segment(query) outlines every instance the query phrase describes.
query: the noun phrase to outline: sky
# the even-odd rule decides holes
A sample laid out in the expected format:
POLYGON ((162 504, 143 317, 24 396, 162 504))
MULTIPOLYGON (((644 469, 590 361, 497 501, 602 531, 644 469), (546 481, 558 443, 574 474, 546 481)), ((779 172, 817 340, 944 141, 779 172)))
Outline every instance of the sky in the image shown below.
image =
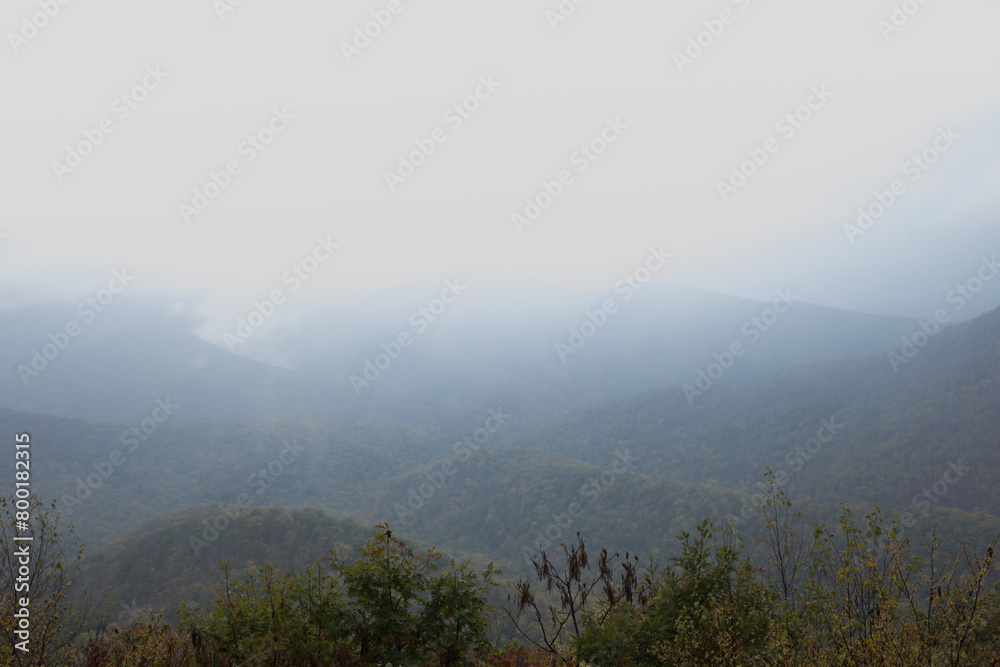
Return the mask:
MULTIPOLYGON (((944 2, 721 0, 711 2, 451 0, 280 3, 266 0, 68 0, 7 0, 0 11, 0 148, 0 303, 79 298, 124 269, 135 275, 132 291, 211 294, 215 303, 243 304, 281 286, 287 272, 327 250, 295 298, 317 300, 372 293, 445 276, 538 281, 573 290, 606 290, 657 247, 673 255, 659 281, 759 300, 790 286, 808 302, 867 312, 926 318, 1000 249, 1000 40, 1000 1, 966 0, 944 2), (859 208, 878 211, 880 198, 886 210, 865 229, 855 228, 859 208)), ((1000 305, 1000 279, 984 286, 969 314, 1000 305)))

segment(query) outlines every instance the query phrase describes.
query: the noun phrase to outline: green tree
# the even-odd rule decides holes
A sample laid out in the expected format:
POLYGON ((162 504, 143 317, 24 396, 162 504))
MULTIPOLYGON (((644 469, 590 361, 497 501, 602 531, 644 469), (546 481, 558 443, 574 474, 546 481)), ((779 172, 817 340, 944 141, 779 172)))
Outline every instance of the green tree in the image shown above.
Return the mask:
POLYGON ((242 582, 231 582, 228 561, 221 566, 226 581, 204 615, 185 608, 181 616, 191 629, 199 664, 227 666, 231 663, 258 665, 284 660, 296 664, 426 664, 459 665, 489 654, 488 625, 491 611, 486 599, 496 571, 490 566, 480 574, 452 561, 450 567, 439 575, 437 561, 442 557, 432 548, 420 556, 395 537, 386 525, 379 525, 375 535, 361 550, 361 557, 350 564, 332 550, 326 568, 318 562, 298 575, 290 569, 280 574, 271 564, 248 574, 242 582))
POLYGON ((638 557, 630 558, 629 554, 620 562, 621 572, 617 580, 614 573, 614 563, 619 554, 609 556, 607 550, 601 550, 595 573, 592 569, 584 541, 578 531, 576 546, 561 545, 566 559, 564 567, 550 559, 546 551, 541 551, 537 559, 532 559, 538 580, 545 585, 538 597, 527 579, 517 582, 504 610, 519 635, 538 648, 567 663, 572 661, 572 641, 587 624, 600 625, 615 611, 632 604, 644 605, 652 581, 653 565, 641 580, 639 576, 638 557), (558 607, 552 602, 558 599, 558 607))
POLYGON ((580 660, 602 665, 753 665, 768 648, 773 594, 759 578, 733 526, 705 519, 697 528, 698 537, 683 531, 679 538, 682 542, 682 555, 671 559, 675 565, 654 582, 649 597, 635 605, 620 605, 604 618, 587 615, 584 629, 574 643, 580 660))
POLYGON ((851 509, 843 505, 835 533, 819 523, 805 527, 798 512, 793 512, 787 495, 769 478, 761 508, 766 520, 762 539, 767 563, 767 576, 779 600, 774 613, 790 663, 869 665, 943 665, 986 664, 1000 642, 1000 626, 995 617, 996 592, 988 590, 997 538, 980 554, 963 547, 942 556, 933 535, 920 554, 912 553, 908 538, 903 538, 898 517, 886 524, 877 505, 857 523, 851 509))
POLYGON ((149 611, 140 614, 146 618, 134 622, 122 629, 116 628, 107 633, 102 630, 87 642, 83 649, 80 664, 90 667, 184 667, 191 665, 192 650, 190 637, 181 635, 173 628, 162 621, 162 612, 155 614, 149 611))
POLYGON ((0 627, 3 637, 0 647, 0 664, 16 667, 29 667, 68 664, 74 654, 73 645, 88 620, 93 602, 89 597, 75 610, 70 603, 84 548, 71 529, 64 533, 54 501, 48 508, 33 494, 28 498, 0 497, 0 627), (30 525, 30 532, 15 530, 17 516, 30 525), (14 618, 26 608, 29 615, 26 619, 14 618), (23 631, 26 622, 28 637, 16 634, 18 630, 23 631), (18 603, 23 599, 30 603, 25 608, 18 603), (31 540, 13 540, 31 535, 31 540))

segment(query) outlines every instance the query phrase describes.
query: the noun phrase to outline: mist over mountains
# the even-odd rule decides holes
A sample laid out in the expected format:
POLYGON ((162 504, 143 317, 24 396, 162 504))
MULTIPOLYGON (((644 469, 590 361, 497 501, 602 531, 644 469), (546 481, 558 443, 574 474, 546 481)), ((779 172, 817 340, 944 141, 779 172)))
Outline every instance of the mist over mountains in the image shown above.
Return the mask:
POLYGON ((240 327, 235 319, 224 330, 207 333, 195 299, 123 298, 87 323, 71 308, 54 304, 29 306, 0 313, 3 363, 15 371, 0 378, 0 399, 10 409, 125 423, 143 416, 156 399, 169 396, 186 406, 175 418, 182 421, 208 421, 295 414, 321 417, 374 416, 421 422, 420 414, 474 410, 501 398, 528 415, 598 401, 664 385, 689 383, 735 342, 746 344, 746 351, 727 373, 727 378, 796 363, 859 357, 893 347, 917 325, 913 320, 858 314, 807 304, 790 289, 790 307, 775 299, 786 312, 759 321, 769 304, 652 283, 626 299, 615 293, 592 294, 526 288, 502 296, 475 294, 475 285, 436 317, 425 309, 436 299, 436 287, 384 294, 354 302, 280 310, 230 352, 224 339, 240 327), (80 321, 76 337, 62 335, 67 323, 80 321), (601 306, 617 299, 612 313, 601 306), (399 345, 400 334, 411 343, 399 345))
POLYGON ((8 57, 0 58, 4 97, 0 140, 0 429, 7 439, 0 465, 0 667, 162 667, 464 665, 479 667, 759 665, 763 667, 1000 664, 1000 172, 999 1, 678 2, 524 2, 202 0, 161 4, 10 0, 0 10, 8 57))
MULTIPOLYGON (((768 472, 815 519, 830 519, 838 502, 859 508, 876 504, 902 518, 914 540, 935 533, 943 544, 983 545, 1000 530, 1000 461, 995 436, 1000 366, 1000 309, 921 339, 928 322, 858 314, 793 301, 764 332, 758 328, 782 299, 764 303, 660 286, 610 316, 564 365, 556 349, 602 300, 586 294, 558 294, 559 300, 458 300, 394 359, 359 397, 349 380, 381 349, 370 341, 391 341, 408 323, 384 304, 412 303, 412 294, 296 313, 295 323, 276 321, 271 336, 262 328, 253 353, 284 358, 284 367, 232 353, 194 333, 201 324, 191 304, 163 299, 124 301, 68 344, 25 388, 6 378, 0 426, 32 434, 36 494, 53 501, 87 546, 83 583, 110 591, 113 606, 165 608, 210 602, 219 558, 253 568, 266 561, 305 568, 310 550, 334 548, 352 559, 370 526, 384 522, 400 533, 481 565, 492 561, 512 576, 530 573, 529 559, 580 531, 591 543, 660 559, 680 554, 675 536, 706 517, 737 519, 750 534, 760 529, 753 505, 768 472), (726 358, 734 342, 742 342, 746 353, 726 358)), ((65 306, 49 305, 4 312, 3 349, 11 368, 41 344, 31 333, 54 328, 70 316, 65 306)))
MULTIPOLYGON (((303 449, 293 472, 261 489, 268 504, 319 508, 366 522, 399 522, 417 538, 471 553, 510 558, 529 540, 532 528, 563 501, 545 479, 575 478, 608 467, 621 452, 629 452, 628 477, 650 487, 628 483, 634 508, 692 495, 677 485, 699 485, 695 496, 724 494, 687 511, 709 515, 737 512, 740 494, 753 494, 767 471, 784 471, 783 484, 795 498, 820 503, 879 503, 902 511, 914 504, 913 495, 959 461, 963 481, 932 504, 995 518, 999 468, 993 434, 1000 310, 920 338, 928 322, 853 313, 792 301, 769 327, 763 321, 781 299, 763 303, 669 287, 654 287, 610 315, 564 364, 555 345, 568 340, 607 295, 558 294, 559 301, 459 299, 422 334, 407 328, 407 312, 394 317, 384 304, 412 302, 407 295, 295 313, 295 324, 279 321, 253 339, 255 354, 283 357, 282 367, 230 352, 194 333, 201 323, 190 306, 163 298, 123 302, 69 343, 25 388, 15 371, 5 378, 3 421, 46 443, 36 456, 46 472, 36 488, 66 507, 88 543, 98 547, 164 512, 213 502, 225 503, 253 484, 253 472, 294 441, 303 449), (349 376, 364 376, 364 364, 407 329, 414 338, 358 393, 349 376), (438 474, 444 463, 449 481, 425 503, 406 494, 438 474), (496 535, 479 542, 463 529, 486 515, 497 518, 496 535), (499 479, 519 479, 514 507, 499 479), (831 445, 814 440, 824 424, 835 424, 831 445), (923 343, 899 364, 909 339, 923 343)), ((70 315, 63 306, 50 305, 5 312, 3 348, 8 368, 30 361, 30 352, 45 343, 29 333, 54 329, 70 315)), ((635 548, 668 549, 669 540, 651 542, 627 531, 622 537, 635 548)), ((600 517, 624 501, 617 487, 601 499, 600 517)), ((605 518, 593 516, 591 532, 605 535, 605 518)), ((576 481, 557 482, 571 498, 576 481)))

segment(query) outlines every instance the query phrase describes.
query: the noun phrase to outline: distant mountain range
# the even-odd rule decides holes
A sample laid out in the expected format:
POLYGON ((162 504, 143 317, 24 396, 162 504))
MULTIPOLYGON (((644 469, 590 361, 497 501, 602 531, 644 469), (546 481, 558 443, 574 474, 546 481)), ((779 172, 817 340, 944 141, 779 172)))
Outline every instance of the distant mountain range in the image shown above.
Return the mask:
POLYGON ((751 517, 744 528, 756 531, 751 504, 768 468, 811 517, 832 517, 839 501, 860 510, 877 502, 887 514, 909 514, 908 534, 918 541, 936 530, 943 544, 978 543, 1000 531, 1000 309, 954 327, 857 314, 798 303, 760 303, 665 288, 621 304, 564 365, 556 350, 602 301, 578 295, 564 302, 454 302, 437 327, 420 334, 359 397, 348 379, 404 328, 407 316, 388 315, 374 303, 303 313, 259 343, 259 351, 284 357, 286 368, 231 353, 191 332, 200 324, 190 313, 166 303, 132 303, 70 341, 25 388, 15 370, 66 315, 54 306, 0 314, 5 361, 0 430, 32 434, 32 490, 53 501, 87 543, 88 581, 112 588, 121 601, 204 601, 216 574, 212 564, 235 553, 242 567, 296 546, 287 564, 303 564, 341 543, 356 548, 368 526, 387 521, 396 532, 462 558, 495 562, 513 576, 526 572, 525 556, 581 531, 589 545, 665 558, 676 553, 675 535, 706 517, 751 517), (264 520, 281 524, 295 540, 252 528, 264 520), (350 316, 371 338, 343 334, 350 316), (227 537, 208 541, 201 531, 214 522, 227 537), (313 527, 307 538, 293 527, 303 521, 313 527), (192 581, 179 589, 183 564, 192 581), (191 536, 209 543, 197 550, 191 536))
POLYGON ((237 330, 237 319, 215 328, 197 315, 196 302, 156 297, 110 304, 102 313, 80 313, 71 306, 30 306, 0 313, 0 386, 0 408, 126 424, 145 417, 157 400, 168 397, 185 407, 174 416, 179 421, 211 421, 293 414, 310 416, 429 423, 462 411, 477 413, 500 398, 514 400, 522 416, 544 417, 558 410, 688 381, 736 342, 746 343, 746 351, 726 377, 754 376, 757 371, 796 363, 861 357, 894 346, 917 325, 904 318, 864 315, 799 302, 789 289, 793 305, 778 304, 787 312, 769 312, 770 304, 679 288, 648 284, 638 291, 591 294, 535 289, 477 295, 473 284, 431 322, 419 313, 433 306, 443 290, 440 285, 327 307, 288 306, 230 353, 222 337, 237 330), (399 335, 409 336, 409 346, 398 345, 399 335), (76 336, 66 334, 67 325, 76 325, 76 336), (610 314, 602 309, 611 299, 614 305, 610 314))

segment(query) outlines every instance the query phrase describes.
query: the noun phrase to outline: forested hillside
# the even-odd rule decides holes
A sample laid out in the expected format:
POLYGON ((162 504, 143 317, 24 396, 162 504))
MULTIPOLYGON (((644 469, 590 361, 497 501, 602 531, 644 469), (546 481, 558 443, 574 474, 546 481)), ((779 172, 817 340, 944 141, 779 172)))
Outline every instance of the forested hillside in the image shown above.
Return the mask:
POLYGON ((168 619, 173 619, 182 602, 196 606, 208 603, 218 582, 220 561, 230 561, 234 576, 240 577, 270 562, 282 569, 293 568, 300 570, 333 552, 352 562, 371 534, 371 528, 346 519, 336 519, 317 510, 287 509, 279 507, 248 508, 227 513, 218 506, 199 506, 167 513, 103 547, 86 549, 81 575, 76 583, 78 604, 84 601, 83 591, 101 591, 109 596, 101 606, 113 619, 121 608, 165 611, 168 619))
MULTIPOLYGON (((291 322, 229 350, 222 342, 223 333, 199 314, 197 300, 164 298, 122 299, 50 360, 40 353, 49 340, 37 332, 58 332, 79 316, 66 304, 45 304, 0 311, 0 362, 14 371, 0 376, 0 408, 126 424, 146 417, 157 400, 168 396, 185 407, 172 418, 181 422, 214 422, 296 415, 314 418, 438 425, 462 414, 475 415, 500 400, 531 425, 556 411, 683 381, 716 351, 727 347, 763 308, 758 302, 688 289, 650 285, 630 298, 587 344, 567 358, 554 346, 580 327, 581 314, 594 311, 595 296, 531 284, 503 298, 461 300, 424 335, 399 314, 435 293, 433 287, 396 292, 333 307, 299 305, 289 313, 291 322), (414 342, 382 371, 367 366, 401 332, 410 332, 414 342)), ((738 376, 793 363, 857 357, 883 350, 916 325, 906 318, 867 315, 795 302, 793 307, 746 354, 732 374, 738 376)))
MULTIPOLYGON (((661 561, 682 554, 676 535, 692 531, 706 517, 737 519, 746 538, 754 541, 767 527, 754 509, 768 469, 809 519, 835 523, 841 502, 861 513, 876 503, 889 516, 907 517, 901 530, 917 544, 935 534, 943 547, 983 546, 1000 531, 1000 449, 997 444, 1000 313, 996 311, 942 332, 896 371, 887 352, 863 359, 801 364, 748 377, 726 376, 689 402, 681 385, 585 407, 552 412, 547 420, 518 423, 520 414, 500 403, 429 425, 292 417, 205 423, 156 418, 128 426, 0 410, 0 428, 31 432, 38 475, 32 489, 43 499, 53 500, 87 546, 86 587, 109 592, 109 604, 167 605, 207 601, 218 559, 233 560, 236 571, 271 560, 299 569, 338 545, 357 550, 368 526, 385 522, 400 535, 436 546, 481 568, 494 562, 512 578, 531 574, 530 558, 580 534, 611 551, 638 553, 661 561), (234 527, 209 543, 205 520, 234 527)), ((166 412, 180 414, 187 406, 167 396, 166 412)))
POLYGON ((645 473, 679 481, 714 484, 752 492, 767 468, 786 471, 790 493, 803 500, 873 502, 902 509, 917 502, 913 498, 948 475, 947 490, 923 501, 973 512, 1000 513, 1000 410, 1000 311, 994 311, 971 322, 941 332, 896 371, 887 352, 862 360, 795 366, 746 381, 725 379, 689 402, 680 387, 661 389, 571 414, 539 432, 534 441, 555 452, 573 452, 580 458, 596 464, 610 447, 626 446, 642 457, 645 473), (833 423, 836 434, 823 427, 823 423, 833 423), (819 434, 829 441, 809 443, 819 434))
MULTIPOLYGON (((316 511, 251 510, 220 526, 210 512, 184 511, 81 560, 54 510, 33 501, 30 512, 39 523, 35 587, 35 648, 28 664, 68 664, 105 667, 136 662, 164 667, 305 664, 340 666, 381 664, 502 665, 592 664, 655 665, 755 664, 773 666, 855 664, 995 664, 1000 656, 1000 587, 993 566, 999 533, 984 548, 964 547, 943 553, 934 536, 919 548, 877 509, 857 514, 842 505, 834 523, 806 522, 769 475, 756 509, 765 517, 757 542, 746 542, 738 521, 707 519, 678 535, 682 552, 666 561, 587 548, 582 535, 533 556, 530 576, 506 581, 491 563, 481 569, 453 560, 445 567, 440 551, 416 547, 382 524, 358 547, 365 530, 353 522, 331 521, 316 511), (117 621, 107 625, 117 606, 99 603, 80 584, 115 585, 98 574, 103 567, 143 581, 142 590, 164 596, 162 606, 120 602, 117 621), (196 552, 192 530, 216 525, 227 534, 204 538, 234 560, 220 560, 215 577, 176 544, 185 533, 196 552), (311 565, 293 562, 320 544, 331 547, 311 565), (252 559, 270 557, 262 567, 252 559)), ((8 568, 17 557, 6 523, 0 526, 0 560, 8 568)), ((13 664, 26 662, 8 643, 0 645, 0 658, 13 664)), ((13 634, 17 625, 5 620, 2 631, 13 634)), ((0 497, 0 509, 7 509, 12 500, 0 497)))

